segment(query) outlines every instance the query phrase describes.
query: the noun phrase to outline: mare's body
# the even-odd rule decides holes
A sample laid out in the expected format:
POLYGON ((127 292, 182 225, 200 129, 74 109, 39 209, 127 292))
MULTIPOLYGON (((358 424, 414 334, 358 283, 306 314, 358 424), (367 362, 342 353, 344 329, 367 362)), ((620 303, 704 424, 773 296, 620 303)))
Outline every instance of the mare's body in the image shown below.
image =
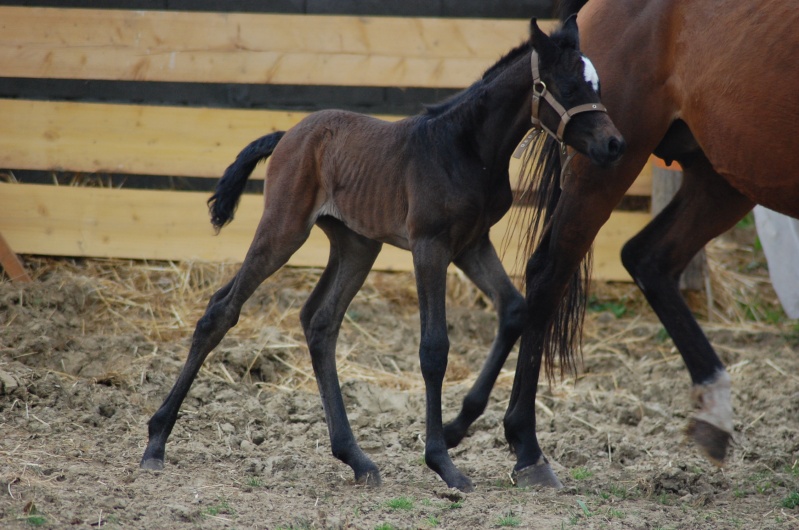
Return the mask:
MULTIPOLYGON (((506 435, 517 455, 516 470, 520 472, 545 461, 535 435, 534 402, 541 361, 559 353, 567 361, 572 353, 563 340, 552 339, 568 310, 568 286, 598 232, 652 154, 682 164, 683 184, 670 204, 622 249, 622 261, 664 325, 684 359, 693 383, 693 394, 698 410, 690 422, 687 431, 713 462, 724 461, 733 430, 729 375, 679 293, 678 278, 690 260, 708 241, 735 225, 756 203, 799 218, 799 68, 799 10, 793 0, 743 0, 723 2, 694 0, 580 0, 566 4, 564 15, 579 11, 582 50, 592 59, 602 80, 602 100, 629 145, 623 159, 612 167, 600 168, 576 156, 557 205, 526 268, 526 297, 531 315, 523 333, 513 392, 505 420, 506 435)), ((543 177, 557 179, 557 170, 543 177)))

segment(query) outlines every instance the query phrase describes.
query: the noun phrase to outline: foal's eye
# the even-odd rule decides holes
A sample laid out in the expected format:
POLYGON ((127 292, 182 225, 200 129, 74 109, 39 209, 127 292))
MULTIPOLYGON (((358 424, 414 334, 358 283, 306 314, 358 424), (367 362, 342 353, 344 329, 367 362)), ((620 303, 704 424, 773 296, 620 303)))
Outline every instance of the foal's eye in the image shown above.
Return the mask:
POLYGON ((578 89, 573 83, 564 83, 560 88, 560 93, 562 97, 568 99, 574 96, 578 89))

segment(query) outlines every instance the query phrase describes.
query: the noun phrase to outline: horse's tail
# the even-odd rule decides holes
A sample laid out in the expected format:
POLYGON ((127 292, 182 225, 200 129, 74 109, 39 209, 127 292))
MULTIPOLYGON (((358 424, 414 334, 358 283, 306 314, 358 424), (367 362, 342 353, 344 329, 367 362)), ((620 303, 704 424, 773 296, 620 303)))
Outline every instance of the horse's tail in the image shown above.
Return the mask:
MULTIPOLYGON (((543 354, 543 363, 547 377, 551 381, 554 377, 556 361, 560 368, 561 377, 576 370, 576 361, 581 355, 582 332, 591 267, 591 253, 590 250, 570 280, 561 298, 556 311, 543 336, 538 337, 543 354)), ((524 255, 530 257, 537 246, 552 243, 543 239, 546 227, 550 223, 561 196, 561 177, 562 167, 560 144, 542 133, 538 146, 529 146, 528 157, 523 168, 522 185, 531 202, 533 207, 527 209, 530 216, 526 224, 526 231, 524 255)), ((529 293, 537 279, 525 277, 525 289, 529 293)))
POLYGON ((222 177, 217 184, 214 193, 207 202, 211 216, 211 222, 217 232, 226 224, 232 220, 247 181, 258 163, 270 156, 285 133, 283 130, 262 137, 252 142, 239 153, 236 159, 225 171, 222 177))
POLYGON ((589 0, 560 0, 556 3, 555 14, 559 20, 564 21, 572 15, 577 13, 589 0))

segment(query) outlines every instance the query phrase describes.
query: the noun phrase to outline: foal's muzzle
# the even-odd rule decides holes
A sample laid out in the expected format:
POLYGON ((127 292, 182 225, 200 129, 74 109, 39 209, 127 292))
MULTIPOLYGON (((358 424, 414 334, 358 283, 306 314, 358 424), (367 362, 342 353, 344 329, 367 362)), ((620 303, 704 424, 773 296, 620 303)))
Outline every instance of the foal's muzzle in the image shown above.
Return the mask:
POLYGON ((607 167, 618 161, 624 153, 626 149, 626 142, 620 134, 616 133, 606 138, 604 142, 594 142, 588 149, 588 156, 592 163, 603 168, 607 167))

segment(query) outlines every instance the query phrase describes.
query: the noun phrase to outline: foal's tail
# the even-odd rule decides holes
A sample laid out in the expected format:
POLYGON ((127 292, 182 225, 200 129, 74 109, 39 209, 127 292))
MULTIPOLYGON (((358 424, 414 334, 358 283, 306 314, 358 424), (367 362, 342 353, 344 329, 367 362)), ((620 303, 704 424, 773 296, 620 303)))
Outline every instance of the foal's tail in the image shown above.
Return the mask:
MULTIPOLYGON (((561 297, 557 308, 543 335, 536 339, 542 341, 532 347, 541 347, 544 367, 549 381, 553 379, 557 360, 561 377, 576 371, 576 360, 581 354, 582 333, 590 275, 592 254, 590 250, 570 279, 561 297)), ((530 257, 540 244, 551 245, 552 241, 544 239, 547 227, 553 216, 561 196, 561 178, 562 166, 559 143, 542 133, 537 144, 529 146, 524 166, 521 185, 526 195, 530 196, 533 208, 529 208, 530 217, 527 221, 524 256, 530 257)), ((525 277, 525 285, 528 295, 539 279, 525 277)))
POLYGON ((217 232, 226 224, 232 220, 240 198, 244 190, 247 180, 258 163, 270 156, 285 133, 285 131, 279 131, 262 137, 252 142, 239 153, 236 159, 225 171, 222 177, 216 185, 215 192, 207 202, 211 215, 211 221, 217 232))

